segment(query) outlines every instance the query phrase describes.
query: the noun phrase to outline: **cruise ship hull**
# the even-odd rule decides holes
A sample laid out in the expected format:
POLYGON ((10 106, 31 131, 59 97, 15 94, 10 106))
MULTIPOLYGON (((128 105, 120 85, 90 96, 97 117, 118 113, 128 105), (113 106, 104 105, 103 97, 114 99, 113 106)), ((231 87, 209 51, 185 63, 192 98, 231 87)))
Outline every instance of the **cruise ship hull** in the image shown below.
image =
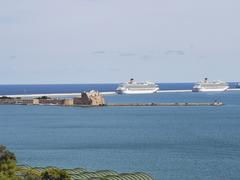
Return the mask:
POLYGON ((203 88, 193 88, 193 92, 222 92, 227 91, 229 87, 228 86, 226 87, 213 89, 203 88))
POLYGON ((155 93, 160 89, 158 88, 150 90, 118 90, 117 93, 122 94, 150 94, 155 93))

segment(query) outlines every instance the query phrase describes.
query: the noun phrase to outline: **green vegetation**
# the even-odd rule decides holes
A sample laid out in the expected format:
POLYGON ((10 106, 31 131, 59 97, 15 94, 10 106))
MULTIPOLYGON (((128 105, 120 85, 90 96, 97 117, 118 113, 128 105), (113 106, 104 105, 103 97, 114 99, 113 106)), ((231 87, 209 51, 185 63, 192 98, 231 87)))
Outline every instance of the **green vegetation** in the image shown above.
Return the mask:
POLYGON ((89 172, 86 170, 81 168, 69 169, 62 170, 54 167, 43 168, 39 167, 34 168, 27 166, 16 166, 16 158, 14 154, 8 150, 7 150, 5 146, 0 145, 0 180, 94 180, 92 179, 99 180, 111 180, 115 179, 117 180, 121 179, 132 180, 152 180, 152 177, 144 173, 137 172, 135 173, 127 173, 119 174, 116 172, 108 170, 105 170, 93 172, 89 172))
POLYGON ((13 98, 5 96, 1 96, 0 99, 6 100, 7 99, 13 99, 13 98))
POLYGON ((13 179, 18 179, 16 175, 16 158, 14 154, 7 150, 5 146, 0 145, 0 177, 1 177, 0 179, 10 179, 15 180, 13 179))
POLYGON ((68 175, 66 171, 54 168, 50 168, 48 169, 42 173, 41 178, 42 176, 42 180, 70 180, 70 176, 68 175))
POLYGON ((35 99, 42 99, 46 100, 47 99, 52 99, 50 97, 46 96, 42 96, 35 99))
POLYGON ((49 168, 44 171, 45 172, 40 173, 36 170, 35 169, 17 168, 16 163, 16 158, 14 154, 8 150, 7 150, 5 146, 1 145, 0 146, 0 180, 70 180, 70 177, 66 171, 55 168, 49 168))
POLYGON ((70 176, 69 175, 66 171, 55 168, 47 168, 42 172, 39 171, 33 168, 19 168, 18 173, 19 174, 21 174, 22 178, 21 180, 70 180, 70 176))
POLYGON ((20 173, 23 175, 23 179, 26 180, 42 180, 41 175, 39 172, 34 169, 24 170, 25 169, 21 170, 20 169, 20 173))

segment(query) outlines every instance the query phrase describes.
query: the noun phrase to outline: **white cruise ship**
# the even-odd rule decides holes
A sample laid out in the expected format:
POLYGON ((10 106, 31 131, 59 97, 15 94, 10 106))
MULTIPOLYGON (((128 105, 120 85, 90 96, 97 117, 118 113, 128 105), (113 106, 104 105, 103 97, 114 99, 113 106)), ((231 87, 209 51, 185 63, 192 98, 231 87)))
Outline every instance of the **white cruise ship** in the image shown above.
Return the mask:
POLYGON ((240 88, 240 82, 238 82, 236 86, 236 88, 240 88))
POLYGON ((121 83, 119 86, 116 90, 117 93, 122 94, 149 94, 157 92, 159 90, 159 86, 157 84, 150 82, 135 82, 134 79, 130 79, 130 81, 129 82, 121 83))
POLYGON ((216 81, 210 82, 209 83, 208 78, 205 78, 204 80, 195 84, 193 88, 193 92, 216 92, 227 91, 225 90, 229 89, 229 84, 225 82, 221 81, 216 81))

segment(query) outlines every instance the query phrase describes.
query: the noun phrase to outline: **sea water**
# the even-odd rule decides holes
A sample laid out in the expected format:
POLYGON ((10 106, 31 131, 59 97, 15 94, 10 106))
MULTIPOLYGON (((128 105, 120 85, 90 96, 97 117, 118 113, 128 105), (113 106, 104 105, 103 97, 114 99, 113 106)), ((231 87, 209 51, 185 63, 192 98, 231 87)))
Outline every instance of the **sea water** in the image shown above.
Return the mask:
POLYGON ((188 180, 193 179, 239 179, 240 175, 240 91, 231 91, 233 92, 211 93, 160 93, 148 95, 117 95, 105 96, 106 102, 111 103, 144 102, 200 102, 221 101, 226 104, 221 107, 109 107, 89 108, 45 106, 0 106, 0 143, 5 145, 16 154, 18 163, 33 166, 56 166, 64 168, 83 167, 89 170, 111 169, 120 172, 129 172, 142 171, 150 174, 157 180, 165 179, 169 180, 178 179, 188 180))
MULTIPOLYGON (((87 91, 96 90, 102 92, 112 92, 116 90, 119 84, 39 84, 41 85, 36 84, 34 85, 0 85, 0 96, 3 95, 14 95, 19 94, 17 95, 28 94, 41 94, 48 93, 46 94, 57 93, 78 93, 83 91, 87 91)), ((189 90, 193 88, 194 84, 195 83, 157 83, 160 87, 161 90, 189 90)), ((235 88, 237 85, 236 81, 231 83, 229 83, 231 88, 235 88)))

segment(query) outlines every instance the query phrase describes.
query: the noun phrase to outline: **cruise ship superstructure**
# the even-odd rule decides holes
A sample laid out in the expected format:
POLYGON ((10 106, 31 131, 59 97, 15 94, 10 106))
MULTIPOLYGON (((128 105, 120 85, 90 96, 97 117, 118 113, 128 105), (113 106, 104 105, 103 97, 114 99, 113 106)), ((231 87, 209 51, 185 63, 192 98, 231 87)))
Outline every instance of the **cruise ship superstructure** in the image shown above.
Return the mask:
POLYGON ((149 94, 157 92, 160 89, 158 85, 154 83, 150 82, 137 82, 133 80, 135 79, 130 79, 130 81, 129 82, 121 83, 116 90, 117 93, 122 94, 149 94))
POLYGON ((208 78, 205 78, 204 80, 195 84, 193 88, 193 92, 218 92, 225 91, 229 89, 229 84, 225 82, 221 81, 216 81, 210 82, 209 83, 208 78))
POLYGON ((238 82, 236 86, 236 88, 240 88, 240 82, 238 82))

